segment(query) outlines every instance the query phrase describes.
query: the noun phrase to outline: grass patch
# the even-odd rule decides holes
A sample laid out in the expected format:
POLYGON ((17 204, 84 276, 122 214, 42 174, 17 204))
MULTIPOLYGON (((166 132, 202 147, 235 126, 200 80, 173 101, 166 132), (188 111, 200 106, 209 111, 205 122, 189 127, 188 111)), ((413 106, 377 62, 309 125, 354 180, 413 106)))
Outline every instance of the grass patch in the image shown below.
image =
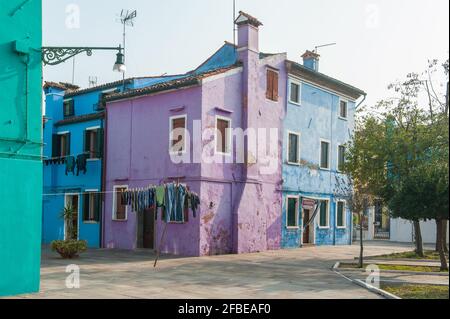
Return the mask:
MULTIPOLYGON (((394 270, 401 271, 422 272, 441 272, 440 267, 426 266, 421 266, 399 265, 393 265, 381 264, 377 264, 377 265, 380 269, 381 270, 394 270)), ((354 263, 341 263, 339 268, 348 268, 357 269, 358 265, 354 263)), ((364 268, 365 268, 369 265, 368 264, 364 264, 364 268)))
MULTIPOLYGON (((399 253, 387 254, 388 255, 374 256, 379 258, 394 259, 416 259, 431 260, 435 260, 439 261, 440 259, 439 254, 437 251, 433 251, 429 250, 431 251, 424 251, 424 257, 419 257, 415 251, 411 251, 399 253)), ((447 258, 448 260, 448 254, 446 254, 447 258)))
POLYGON ((382 284, 380 288, 403 299, 449 299, 449 286, 421 285, 394 285, 382 284))

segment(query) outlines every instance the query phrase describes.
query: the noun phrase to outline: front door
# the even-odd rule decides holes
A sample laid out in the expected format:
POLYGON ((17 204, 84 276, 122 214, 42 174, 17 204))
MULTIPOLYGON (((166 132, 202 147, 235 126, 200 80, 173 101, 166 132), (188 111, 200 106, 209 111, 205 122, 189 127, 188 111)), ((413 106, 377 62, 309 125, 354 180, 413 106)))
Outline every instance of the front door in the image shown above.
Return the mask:
POLYGON ((148 249, 154 249, 154 238, 155 216, 155 209, 151 208, 147 209, 144 213, 143 224, 143 248, 148 249))
MULTIPOLYGON (((305 227, 303 231, 303 244, 309 244, 310 234, 310 227, 309 225, 305 227)), ((304 223, 308 223, 310 220, 310 210, 304 210, 303 213, 303 221, 304 223)))
POLYGON ((79 231, 78 227, 79 205, 79 195, 77 194, 69 194, 71 195, 66 195, 65 202, 65 208, 67 208, 71 207, 73 211, 72 218, 69 220, 65 220, 65 228, 64 226, 65 231, 64 238, 67 240, 78 240, 78 235, 79 231), (70 237, 69 231, 69 228, 70 228, 72 233, 70 237))

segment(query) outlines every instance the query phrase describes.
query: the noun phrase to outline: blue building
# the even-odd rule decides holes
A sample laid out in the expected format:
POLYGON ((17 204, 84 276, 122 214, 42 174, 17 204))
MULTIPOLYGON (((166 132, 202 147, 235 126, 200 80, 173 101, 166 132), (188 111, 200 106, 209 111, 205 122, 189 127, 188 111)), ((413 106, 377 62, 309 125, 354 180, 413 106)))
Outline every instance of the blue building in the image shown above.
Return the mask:
POLYGON ((55 240, 67 239, 65 230, 66 226, 61 214, 64 208, 70 206, 76 211, 73 223, 76 235, 75 239, 86 240, 90 248, 97 248, 102 246, 102 208, 103 204, 102 187, 103 173, 104 99, 107 95, 125 90, 136 89, 166 81, 166 77, 129 78, 125 82, 119 81, 81 90, 77 87, 69 84, 47 82, 44 87, 46 99, 45 103, 44 130, 44 168, 43 223, 42 240, 43 244, 48 244, 55 240))
POLYGON ((304 61, 303 65, 290 61, 286 62, 288 74, 287 110, 284 124, 283 167, 283 203, 282 226, 282 248, 297 248, 307 244, 320 245, 335 245, 352 244, 352 215, 346 203, 345 189, 349 179, 339 171, 344 159, 345 145, 351 138, 354 127, 354 119, 357 100, 366 95, 363 91, 318 72, 319 55, 308 50, 303 56, 304 61))

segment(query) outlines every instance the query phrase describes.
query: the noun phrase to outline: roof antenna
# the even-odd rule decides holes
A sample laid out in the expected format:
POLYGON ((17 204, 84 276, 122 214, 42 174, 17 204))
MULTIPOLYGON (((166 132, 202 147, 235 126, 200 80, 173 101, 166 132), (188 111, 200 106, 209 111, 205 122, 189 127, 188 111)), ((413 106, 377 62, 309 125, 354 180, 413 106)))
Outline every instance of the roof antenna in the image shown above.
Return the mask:
POLYGON ((237 30, 235 22, 236 20, 236 0, 233 0, 233 43, 236 50, 236 34, 237 30))
MULTIPOLYGON (((120 23, 123 24, 123 53, 126 59, 126 51, 125 53, 126 47, 126 27, 128 26, 133 27, 134 25, 134 21, 137 16, 137 10, 132 10, 134 11, 128 10, 124 10, 124 8, 121 12, 120 17, 120 23)), ((123 89, 125 92, 125 72, 123 72, 123 89)))
POLYGON ((337 43, 328 43, 330 44, 326 44, 315 46, 314 53, 318 54, 318 49, 321 48, 331 46, 337 45, 337 43))

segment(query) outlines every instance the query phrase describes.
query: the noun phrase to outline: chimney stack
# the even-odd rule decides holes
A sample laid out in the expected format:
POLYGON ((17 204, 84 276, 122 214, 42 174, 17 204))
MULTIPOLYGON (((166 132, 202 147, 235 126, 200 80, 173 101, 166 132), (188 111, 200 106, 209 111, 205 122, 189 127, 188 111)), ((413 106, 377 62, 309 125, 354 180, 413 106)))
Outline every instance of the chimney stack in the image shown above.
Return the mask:
POLYGON ((319 63, 320 55, 313 51, 311 51, 307 50, 302 56, 303 60, 303 65, 307 68, 317 72, 319 71, 319 63))
POLYGON ((238 49, 243 49, 245 48, 251 51, 259 53, 259 26, 262 26, 262 23, 256 18, 244 12, 240 11, 238 16, 235 22, 238 27, 238 49))

